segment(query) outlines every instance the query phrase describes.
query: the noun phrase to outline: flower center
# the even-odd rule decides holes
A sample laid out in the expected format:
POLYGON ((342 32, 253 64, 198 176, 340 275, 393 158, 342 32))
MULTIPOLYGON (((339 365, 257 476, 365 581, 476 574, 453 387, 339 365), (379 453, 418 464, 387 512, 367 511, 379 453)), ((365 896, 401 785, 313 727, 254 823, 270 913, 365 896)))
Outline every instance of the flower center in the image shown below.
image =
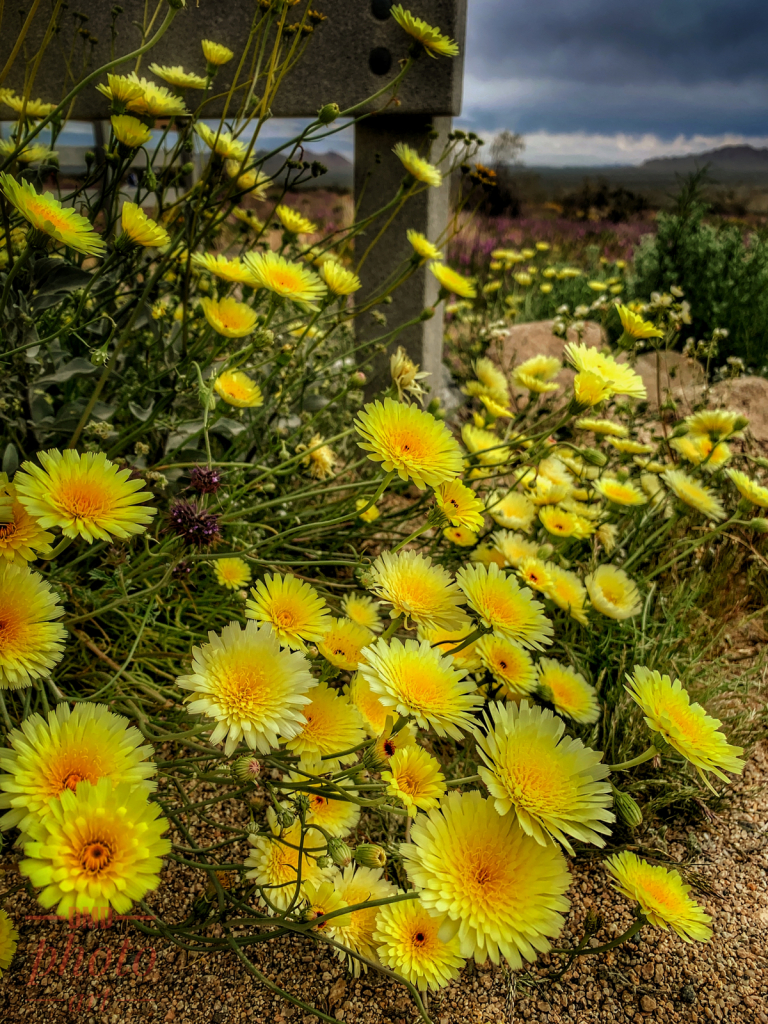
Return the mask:
POLYGON ((0 540, 5 540, 12 536, 16 532, 17 528, 15 521, 5 524, 0 524, 0 540))
POLYGON ((283 628, 291 628, 295 626, 296 622, 296 616, 291 611, 283 610, 276 613, 275 620, 278 625, 283 628))
POLYGON ((68 789, 74 792, 76 789, 79 782, 83 781, 84 776, 74 771, 72 771, 63 778, 60 789, 68 789))
POLYGON ((76 519, 88 519, 93 520, 105 514, 111 507, 105 500, 106 495, 103 490, 95 492, 83 485, 69 488, 63 487, 56 496, 63 509, 76 519))
POLYGON ((414 935, 413 940, 414 945, 418 946, 422 946, 425 944, 426 938, 423 932, 419 931, 414 935))
POLYGON ((81 850, 79 859, 82 866, 85 871, 92 874, 99 874, 110 864, 113 858, 113 853, 109 844, 102 840, 97 840, 92 842, 85 844, 81 850))

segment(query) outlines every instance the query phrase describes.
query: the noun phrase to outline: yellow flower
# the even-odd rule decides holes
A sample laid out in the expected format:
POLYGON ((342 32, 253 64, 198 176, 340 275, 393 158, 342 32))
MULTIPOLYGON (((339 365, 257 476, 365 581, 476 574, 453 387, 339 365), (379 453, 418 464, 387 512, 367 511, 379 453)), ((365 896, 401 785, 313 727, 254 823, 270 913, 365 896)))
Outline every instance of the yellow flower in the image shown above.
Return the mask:
POLYGON ((576 421, 575 428, 588 431, 598 434, 620 437, 627 437, 629 432, 627 427, 623 425, 607 419, 591 418, 585 417, 576 421))
MULTIPOLYGON (((307 825, 318 825, 333 837, 343 838, 356 828, 360 817, 360 808, 353 803, 340 799, 330 799, 318 791, 311 789, 304 793, 309 802, 306 818, 307 825)), ((299 773, 292 773, 289 777, 292 781, 306 783, 306 778, 299 773)), ((349 790, 351 796, 358 796, 348 780, 339 783, 349 790)), ((314 830, 308 834, 314 839, 318 837, 318 833, 314 830)), ((305 844, 315 846, 315 842, 305 844)))
POLYGON ((377 954, 381 963, 423 991, 429 988, 435 992, 457 978, 464 961, 460 954, 460 943, 457 935, 446 941, 441 936, 441 929, 446 917, 429 913, 420 899, 410 899, 406 901, 382 905, 377 916, 373 937, 377 945, 377 954))
POLYGON ((616 525, 608 523, 602 523, 596 531, 595 535, 607 554, 610 554, 616 547, 618 539, 618 529, 616 525))
POLYGON ((345 617, 354 623, 376 633, 381 631, 383 625, 379 612, 379 602, 364 594, 347 594, 342 601, 342 610, 345 617))
POLYGON ((323 480, 332 475, 337 461, 337 457, 331 448, 323 443, 323 437, 319 434, 314 434, 311 438, 308 445, 298 445, 297 451, 307 450, 308 454, 302 459, 302 464, 310 467, 310 474, 313 478, 323 480))
POLYGON ((275 212, 286 231, 292 234, 313 233, 317 231, 317 225, 311 221, 298 211, 291 207, 284 204, 276 205, 275 212))
POLYGON ((448 541, 461 547, 474 547, 478 539, 477 533, 463 526, 448 526, 443 531, 443 535, 448 541))
POLYGON ((676 496, 682 501, 710 519, 725 519, 726 513, 722 504, 712 491, 682 471, 670 469, 661 474, 661 477, 676 496))
POLYGON ((130 115, 122 114, 111 116, 111 122, 114 134, 118 141, 132 149, 146 145, 151 139, 151 130, 137 118, 130 115))
MULTIPOLYGON (((341 873, 336 873, 333 879, 338 897, 350 907, 384 899, 395 894, 397 889, 383 877, 381 868, 369 868, 351 864, 341 873)), ((380 908, 376 906, 365 906, 349 914, 329 921, 328 934, 340 944, 369 959, 376 960, 376 944, 373 937, 380 908)), ((349 960, 349 970, 358 978, 361 970, 367 973, 367 966, 338 948, 335 955, 342 961, 349 960)))
POLYGON ((325 288, 319 277, 312 271, 271 251, 264 254, 247 253, 243 259, 251 273, 257 286, 266 288, 278 295, 292 301, 309 305, 322 298, 325 293, 325 288))
MULTIPOLYGON (((742 496, 753 504, 760 507, 768 508, 768 488, 759 484, 745 473, 738 470, 733 469, 725 471, 742 496)), ((0 538, 2 535, 2 528, 0 525, 0 538)))
POLYGON ((325 600, 316 593, 310 584, 295 577, 274 573, 257 582, 256 588, 251 590, 252 599, 246 601, 246 617, 271 624, 281 643, 295 650, 304 650, 305 641, 319 642, 330 627, 331 618, 325 600))
POLYGON ((158 247, 170 244, 170 238, 167 231, 146 215, 141 207, 131 202, 125 202, 122 207, 121 218, 122 231, 136 244, 146 247, 158 247))
POLYGON ((153 74, 166 82, 176 88, 190 88, 198 90, 206 88, 207 82, 206 78, 200 76, 186 71, 179 65, 172 66, 158 65, 156 62, 149 65, 148 70, 153 74))
POLYGON ((0 94, 4 103, 20 115, 23 111, 26 117, 32 119, 40 119, 47 116, 55 110, 58 104, 53 103, 46 103, 38 99, 29 98, 25 101, 23 96, 19 96, 9 90, 0 90, 0 94))
POLYGON ((148 802, 145 791, 128 783, 113 784, 111 779, 104 777, 94 784, 83 782, 73 791, 65 788, 58 801, 51 801, 47 815, 29 824, 29 839, 24 844, 24 857, 19 864, 20 873, 41 889, 37 899, 46 910, 55 907, 59 917, 69 917, 74 913, 90 915, 94 920, 106 921, 110 906, 119 914, 127 913, 134 902, 159 886, 163 856, 171 851, 171 841, 161 836, 168 826, 157 804, 148 802))
POLYGON ((594 482, 594 489, 607 500, 622 506, 635 506, 647 504, 647 496, 638 488, 628 480, 623 481, 610 477, 604 477, 594 482))
POLYGON ((554 707, 556 711, 580 724, 590 724, 596 722, 600 715, 600 708, 594 688, 587 681, 584 676, 573 669, 553 659, 541 658, 537 664, 538 683, 545 697, 554 707))
POLYGON ((534 664, 528 652, 517 643, 504 637, 495 635, 486 635, 477 642, 477 649, 484 666, 492 675, 496 684, 501 687, 502 695, 506 697, 515 697, 531 693, 535 689, 536 675, 534 664))
POLYGON ((14 479, 18 499, 29 514, 35 517, 43 528, 58 526, 66 537, 80 537, 90 543, 94 540, 110 541, 114 537, 123 539, 145 531, 157 510, 141 503, 151 496, 149 492, 141 490, 145 483, 140 479, 132 481, 130 469, 121 469, 107 459, 104 453, 78 453, 73 448, 62 452, 53 449, 37 454, 41 467, 26 461, 14 479))
MULTIPOLYGON (((304 882, 303 887, 307 903, 306 913, 309 918, 314 920, 347 906, 346 902, 341 899, 336 892, 333 880, 318 883, 304 882)), ((348 925, 350 920, 348 915, 340 915, 312 927, 324 933, 334 926, 348 925)))
POLYGON ((27 181, 19 182, 3 171, 0 175, 0 186, 7 199, 16 209, 33 227, 55 239, 70 248, 89 256, 100 256, 105 250, 106 246, 100 235, 93 230, 90 221, 73 210, 63 207, 61 203, 48 193, 38 194, 32 184, 27 181))
POLYGON ((244 337, 253 333, 258 319, 258 313, 249 305, 230 297, 219 299, 206 298, 201 299, 204 314, 211 327, 219 334, 225 337, 236 338, 244 337))
POLYGON ((594 527, 583 517, 553 505, 540 506, 538 516, 540 521, 547 531, 555 536, 566 537, 574 537, 582 539, 592 534, 594 527))
POLYGON ((511 409, 505 407, 488 395, 480 395, 480 400, 487 410, 491 419, 508 418, 513 418, 515 415, 511 409))
MULTIPOLYGON (((365 737, 360 714, 346 696, 329 687, 326 682, 321 682, 312 692, 310 702, 304 710, 305 723, 298 732, 286 737, 286 748, 299 756, 303 764, 317 766, 323 757, 327 758, 360 744, 365 737)), ((343 763, 352 763, 358 756, 353 752, 338 759, 343 763)))
POLYGON ((2 831, 15 827, 25 834, 33 822, 49 814, 51 801, 58 801, 65 790, 76 791, 81 782, 95 783, 106 776, 113 784, 126 783, 147 793, 155 789, 155 783, 150 780, 157 768, 149 759, 153 753, 151 745, 144 745, 141 733, 125 718, 110 712, 104 704, 78 703, 72 708, 60 702, 55 710, 48 713, 47 720, 38 714, 31 715, 7 736, 8 749, 0 749, 0 767, 8 774, 0 775, 0 807, 10 808, 0 821, 2 831))
POLYGON ((4 559, 0 561, 0 664, 0 689, 16 689, 30 686, 33 679, 46 677, 62 657, 66 632, 63 626, 52 621, 64 613, 57 597, 39 574, 33 572, 23 563, 10 562, 4 559))
POLYGON ((386 472, 396 471, 402 480, 411 479, 422 490, 428 485, 435 487, 458 476, 462 468, 461 449, 443 422, 413 405, 407 405, 386 397, 383 403, 377 401, 365 406, 355 422, 355 428, 363 439, 357 446, 370 453, 368 459, 382 463, 386 472))
POLYGON ((361 658, 362 649, 368 645, 374 638, 373 632, 365 626, 356 623, 348 619, 331 619, 330 628, 318 645, 319 652, 332 665, 343 670, 352 671, 358 668, 361 658))
POLYGON ((604 564, 597 567, 593 573, 586 576, 585 585, 594 608, 605 616, 618 620, 623 620, 639 614, 642 609, 642 603, 637 587, 623 569, 609 564, 604 564))
POLYGON ((450 736, 457 740, 462 738, 461 729, 472 731, 474 727, 473 710, 482 703, 482 698, 475 694, 475 683, 464 679, 465 673, 456 669, 452 657, 443 655, 426 641, 407 639, 404 643, 395 638, 388 642, 380 638, 366 649, 366 661, 361 664, 360 671, 374 693, 378 694, 383 705, 404 716, 413 716, 418 726, 425 729, 431 726, 439 736, 450 736))
POLYGON ((536 512, 536 507, 524 494, 514 491, 509 491, 503 496, 498 492, 489 493, 486 503, 486 509, 496 524, 511 530, 521 530, 528 533, 532 525, 536 512))
POLYGON ((358 517, 366 523, 370 523, 379 518, 380 514, 379 510, 376 505, 369 505, 369 500, 362 498, 356 500, 355 505, 358 512, 358 517), (364 509, 366 511, 360 511, 364 509))
POLYGON ((462 428, 462 439, 467 449, 472 455, 476 455, 481 464, 490 466, 504 464, 509 459, 510 451, 509 446, 500 438, 492 432, 466 422, 462 428))
POLYGON ((225 64, 233 58, 234 52, 230 49, 222 44, 214 42, 205 38, 201 43, 203 53, 208 64, 215 66, 220 66, 225 64))
POLYGON ((212 564, 217 581, 220 585, 232 590, 239 590, 245 588, 251 580, 251 570, 247 562, 238 557, 218 558, 212 564))
POLYGON ((539 591, 547 591, 549 586, 550 577, 547 563, 538 557, 534 556, 523 560, 521 563, 517 574, 524 584, 534 590, 539 591))
POLYGON ((95 88, 113 102, 113 109, 119 109, 123 110, 130 101, 138 99, 143 95, 142 81, 136 75, 122 75, 108 74, 108 85, 98 84, 95 88))
POLYGON ((272 178, 261 170, 256 168, 251 168, 247 170, 242 169, 244 165, 244 160, 230 159, 225 161, 225 170, 230 178, 236 178, 237 189, 249 193, 258 201, 264 201, 267 196, 267 190, 272 183, 272 178))
POLYGON ((626 439, 609 435, 606 440, 613 448, 622 453, 636 455, 651 454, 655 450, 653 446, 630 439, 626 439))
MULTIPOLYGON (((382 704, 377 694, 373 693, 366 679, 358 672, 354 677, 348 688, 347 694, 350 701, 357 709, 362 719, 364 727, 369 736, 376 737, 383 733, 388 719, 392 725, 393 719, 391 710, 382 704)), ((410 734, 409 730, 405 729, 400 731, 410 734)))
POLYGON ((562 370, 562 364, 559 359, 540 354, 525 361, 514 368, 512 372, 512 382, 518 387, 541 393, 557 390, 559 385, 552 380, 562 370))
POLYGON ((193 648, 192 673, 178 678, 178 686, 193 693, 187 699, 189 712, 212 718, 216 723, 210 737, 210 744, 215 745, 225 740, 225 754, 228 758, 241 742, 265 754, 278 745, 278 737, 291 737, 297 735, 305 723, 304 710, 311 700, 306 694, 316 683, 302 654, 281 650, 272 627, 249 622, 243 627, 234 622, 223 629, 220 637, 209 631, 209 643, 193 648))
POLYGON ((484 393, 505 406, 509 403, 509 391, 506 378, 502 371, 487 357, 481 357, 474 362, 473 367, 477 380, 468 382, 463 389, 466 394, 479 397, 484 393))
POLYGON ((591 373, 600 378, 613 394, 626 395, 640 399, 646 399, 646 389, 641 377, 626 364, 619 364, 612 357, 584 344, 568 343, 565 347, 566 356, 573 366, 581 373, 591 373))
POLYGON ((476 546, 470 554, 470 559, 474 562, 487 566, 493 563, 497 564, 499 567, 503 567, 507 564, 503 555, 499 549, 488 542, 484 541, 476 546))
POLYGON ((444 774, 440 770, 440 763, 422 747, 413 745, 404 747, 394 753, 389 762, 389 770, 381 772, 381 780, 387 783, 387 793, 402 803, 409 815, 415 815, 418 810, 429 810, 436 806, 447 790, 444 774))
POLYGON ((550 711, 522 700, 519 708, 513 703, 503 704, 498 702, 490 704, 487 732, 478 736, 477 743, 486 766, 477 769, 502 816, 513 810, 523 830, 545 848, 550 835, 573 854, 569 837, 602 847, 614 816, 608 809, 612 801, 608 767, 602 763, 602 753, 584 746, 580 740, 564 737, 565 723, 550 711))
POLYGON ((410 228, 406 233, 407 239, 416 253, 421 259, 438 261, 444 258, 442 252, 434 245, 422 234, 410 228))
POLYGON ((417 180, 432 187, 439 187, 442 182, 441 172, 427 160, 419 156, 416 150, 399 141, 394 147, 393 151, 410 175, 417 180))
POLYGON ((711 772, 725 782, 729 781, 724 771, 741 774, 744 763, 737 755, 743 752, 741 747, 730 745, 720 730, 721 722, 709 716, 701 705, 690 702, 690 696, 678 680, 672 682, 670 677, 637 665, 633 677, 626 676, 630 685, 626 689, 644 712, 646 723, 696 767, 702 779, 708 784, 704 772, 711 772))
POLYGON ((348 296, 363 287, 358 276, 334 260, 327 260, 320 266, 320 275, 331 293, 338 296, 348 296))
POLYGON ((475 631, 474 623, 467 617, 458 628, 449 630, 419 625, 417 632, 418 640, 426 640, 434 648, 439 648, 442 654, 450 656, 458 668, 470 672, 476 671, 482 664, 477 649, 478 639, 454 653, 454 648, 459 647, 466 638, 475 631))
POLYGON ((743 438, 743 428, 749 423, 742 414, 731 410, 722 409, 702 410, 685 418, 684 423, 690 434, 695 436, 708 435, 715 441, 727 438, 743 438))
MULTIPOLYGON (((637 340, 663 337, 663 332, 650 323, 644 320, 640 315, 624 305, 615 306, 624 331, 622 338, 626 338, 637 340)), ((618 342, 621 344, 622 339, 618 342)))
POLYGON ((455 526, 464 526, 468 529, 482 529, 482 515, 484 508, 483 504, 471 488, 462 483, 461 480, 450 480, 445 483, 441 483, 435 490, 434 496, 437 506, 445 517, 450 522, 455 526))
POLYGON ((504 574, 497 565, 492 564, 488 567, 474 566, 461 568, 456 575, 457 583, 465 595, 468 603, 485 626, 491 627, 496 633, 516 641, 525 647, 538 649, 552 642, 553 626, 544 614, 542 605, 533 598, 530 590, 521 588, 515 579, 504 574))
MULTIPOLYGON (((546 952, 550 947, 549 939, 560 933, 570 905, 564 895, 571 882, 563 854, 553 842, 541 847, 525 833, 512 815, 501 816, 490 801, 476 791, 461 793, 453 791, 446 796, 439 808, 417 816, 412 827, 411 842, 400 847, 409 880, 420 890, 420 899, 431 914, 448 914, 452 931, 459 940, 461 955, 483 963, 489 955, 496 965, 503 955, 514 970, 522 969, 522 958, 533 961, 537 951, 546 952)), ((441 935, 451 934, 444 926, 441 935)))
POLYGON ((666 930, 670 927, 685 941, 709 941, 712 935, 711 919, 689 895, 691 886, 684 883, 679 873, 673 869, 667 869, 660 865, 652 865, 640 859, 636 854, 626 851, 606 858, 606 867, 615 880, 615 889, 630 900, 637 901, 643 914, 653 926, 666 930))
POLYGON ((215 380, 214 387, 215 391, 227 404, 239 408, 257 408, 263 405, 263 397, 260 387, 244 372, 237 370, 226 370, 218 375, 215 380))
POLYGON ((462 298, 475 298, 476 290, 474 283, 451 268, 439 262, 432 262, 428 265, 430 270, 445 292, 457 295, 462 298))
POLYGON ((576 374, 573 383, 575 401, 581 406, 592 407, 600 403, 610 397, 612 393, 611 386, 605 382, 603 377, 593 372, 585 371, 576 374))
POLYGON ((253 283, 252 276, 239 257, 231 260, 220 254, 206 253, 193 253, 191 259, 192 265, 209 272, 225 281, 240 283, 253 283))
POLYGON ((7 970, 11 963, 15 952, 19 935, 7 913, 3 910, 0 910, 0 978, 5 970, 7 970))
POLYGON ((511 566, 518 569, 525 559, 538 556, 539 545, 526 539, 522 534, 511 532, 507 530, 495 531, 491 536, 495 548, 502 557, 501 562, 497 563, 500 567, 511 566))
POLYGON ((232 133, 219 130, 213 130, 199 120, 194 126, 195 131, 207 146, 214 152, 226 160, 235 160, 242 163, 247 157, 247 148, 244 143, 233 138, 232 133))
POLYGON ((259 219, 252 211, 246 210, 239 207, 235 207, 230 211, 232 215, 250 228, 258 235, 264 230, 265 226, 264 222, 259 219))
POLYGON ((37 520, 28 514, 24 507, 18 500, 15 486, 9 482, 6 474, 0 473, 0 563, 3 559, 20 564, 24 564, 50 552, 54 535, 43 530, 37 520))
POLYGON ((375 594, 393 606, 392 617, 404 615, 407 623, 409 619, 432 628, 444 627, 450 629, 457 627, 465 617, 458 607, 463 601, 462 595, 446 570, 432 563, 431 559, 411 550, 403 550, 395 554, 386 551, 377 557, 370 570, 373 580, 371 587, 375 594))
POLYGON ((458 44, 441 33, 439 29, 433 27, 404 9, 401 3, 390 8, 390 14, 400 27, 421 44, 431 57, 444 56, 450 57, 457 56, 459 52, 458 44))
POLYGON ((140 85, 141 91, 139 95, 129 100, 127 104, 127 109, 135 113, 154 118, 161 118, 187 115, 188 112, 182 99, 164 87, 159 86, 147 79, 136 76, 136 82, 140 85))
POLYGON ((546 591, 546 596, 550 599, 560 608, 569 612, 572 618, 586 626, 588 620, 585 607, 587 595, 586 589, 577 574, 550 563, 549 568, 549 585, 546 591))
POLYGON ((688 461, 695 465, 701 465, 707 472, 713 472, 721 468, 730 460, 732 453, 727 443, 722 441, 715 443, 706 435, 686 435, 679 437, 673 437, 669 442, 671 446, 688 461))
MULTIPOLYGON (((314 893, 316 888, 324 882, 328 872, 318 867, 315 859, 303 852, 301 840, 302 828, 298 818, 286 831, 280 828, 274 808, 267 808, 267 822, 272 835, 249 834, 248 839, 251 849, 243 863, 249 869, 244 877, 254 881, 263 891, 263 895, 275 906, 281 910, 286 910, 294 901, 297 886, 307 894, 314 893)), ((319 845, 313 837, 304 846, 315 846, 319 845)))

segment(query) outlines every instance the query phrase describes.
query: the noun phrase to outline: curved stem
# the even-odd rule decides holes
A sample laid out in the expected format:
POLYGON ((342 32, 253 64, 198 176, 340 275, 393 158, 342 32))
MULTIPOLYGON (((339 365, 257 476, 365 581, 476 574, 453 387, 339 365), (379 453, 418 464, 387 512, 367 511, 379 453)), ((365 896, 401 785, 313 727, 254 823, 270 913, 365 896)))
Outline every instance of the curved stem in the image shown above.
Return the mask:
POLYGON ((633 759, 617 764, 608 766, 611 772, 627 770, 632 767, 639 765, 651 759, 659 753, 653 743, 644 753, 633 759))

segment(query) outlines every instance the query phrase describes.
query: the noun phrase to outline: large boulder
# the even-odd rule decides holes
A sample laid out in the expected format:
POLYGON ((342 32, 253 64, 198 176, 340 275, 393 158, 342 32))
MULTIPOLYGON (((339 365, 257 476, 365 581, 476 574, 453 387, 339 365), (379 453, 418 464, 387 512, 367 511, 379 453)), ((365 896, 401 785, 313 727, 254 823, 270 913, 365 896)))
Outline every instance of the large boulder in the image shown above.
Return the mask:
POLYGON ((720 381, 711 388, 707 405, 714 407, 726 407, 742 414, 749 419, 749 430, 757 442, 768 443, 768 379, 756 376, 743 376, 720 381))
MULTIPOLYGON (((565 340, 552 332, 554 320, 545 320, 513 325, 501 342, 502 347, 501 360, 503 369, 507 372, 514 366, 534 356, 541 355, 551 356, 564 361, 564 348, 565 340)), ((581 341, 588 346, 598 348, 605 344, 602 329, 598 323, 586 321, 581 341)), ((575 372, 565 366, 555 379, 565 390, 572 382, 575 372)), ((578 341, 577 331, 570 327, 567 340, 573 342, 578 341)), ((527 394, 524 390, 513 389, 517 395, 527 394)))
POLYGON ((652 410, 659 407, 659 382, 661 386, 661 404, 670 397, 684 406, 692 406, 701 399, 706 382, 706 376, 704 368, 698 361, 675 351, 659 352, 659 365, 657 374, 657 355, 654 351, 642 355, 637 359, 635 370, 641 377, 646 387, 649 404, 652 410))

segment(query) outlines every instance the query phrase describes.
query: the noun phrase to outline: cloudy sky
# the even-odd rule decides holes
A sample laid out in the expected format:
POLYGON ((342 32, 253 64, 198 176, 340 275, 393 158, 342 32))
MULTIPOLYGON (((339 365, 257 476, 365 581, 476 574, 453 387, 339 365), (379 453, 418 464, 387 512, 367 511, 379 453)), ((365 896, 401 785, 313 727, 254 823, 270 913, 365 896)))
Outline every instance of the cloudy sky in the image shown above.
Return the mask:
POLYGON ((526 164, 638 163, 651 156, 700 151, 736 141, 768 146, 768 63, 765 56, 768 37, 768 4, 761 0, 476 0, 468 0, 469 12, 465 67, 464 114, 459 123, 487 135, 506 127, 526 135, 526 164))

